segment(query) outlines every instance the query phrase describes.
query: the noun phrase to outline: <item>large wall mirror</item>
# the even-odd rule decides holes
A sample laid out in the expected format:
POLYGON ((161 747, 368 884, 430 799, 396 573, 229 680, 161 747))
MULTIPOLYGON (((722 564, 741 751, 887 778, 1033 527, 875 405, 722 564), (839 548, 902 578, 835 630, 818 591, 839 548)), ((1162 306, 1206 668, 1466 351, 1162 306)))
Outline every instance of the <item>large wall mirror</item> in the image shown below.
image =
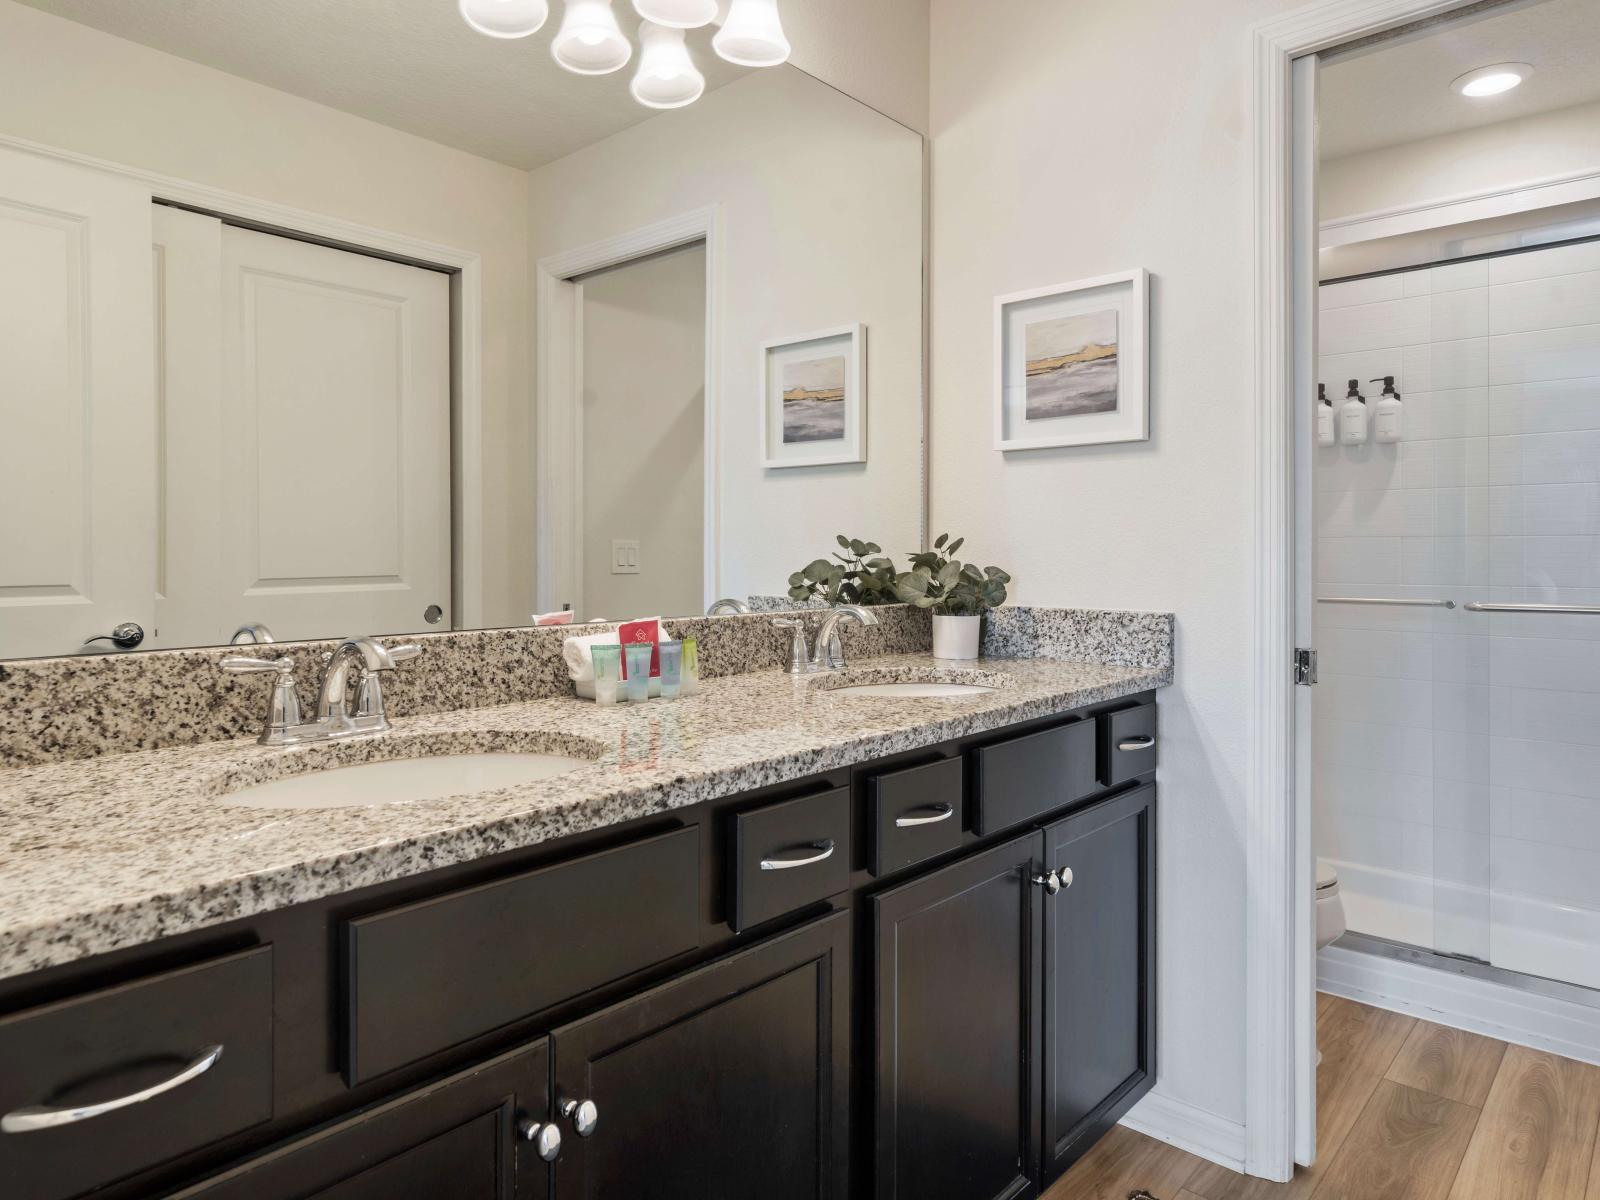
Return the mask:
MULTIPOLYGON (((549 20, 534 36, 498 39, 469 28, 454 0, 280 0, 198 4, 190 0, 0 0, 0 649, 3 658, 521 625, 570 608, 578 621, 700 613, 720 597, 783 596, 790 573, 833 550, 835 534, 869 538, 896 554, 918 549, 923 533, 923 137, 794 66, 736 66, 713 49, 718 24, 675 33, 644 25, 628 0, 608 6, 632 61, 612 74, 582 75, 561 65, 605 66, 607 31, 561 29, 577 6, 551 0, 549 20)), ((539 4, 481 0, 490 17, 539 4)))

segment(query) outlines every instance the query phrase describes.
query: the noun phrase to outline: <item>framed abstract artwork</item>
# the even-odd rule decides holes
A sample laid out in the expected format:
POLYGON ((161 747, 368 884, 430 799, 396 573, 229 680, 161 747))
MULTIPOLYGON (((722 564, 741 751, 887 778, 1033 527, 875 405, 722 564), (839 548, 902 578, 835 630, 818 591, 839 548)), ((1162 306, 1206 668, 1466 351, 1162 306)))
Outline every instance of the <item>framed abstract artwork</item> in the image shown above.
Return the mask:
POLYGON ((1148 273, 1141 269, 997 297, 994 312, 995 364, 995 446, 1002 451, 1146 440, 1149 436, 1147 350, 1148 273))
POLYGON ((856 324, 764 343, 761 349, 763 392, 761 431, 763 468, 785 468, 866 461, 865 326, 856 324))

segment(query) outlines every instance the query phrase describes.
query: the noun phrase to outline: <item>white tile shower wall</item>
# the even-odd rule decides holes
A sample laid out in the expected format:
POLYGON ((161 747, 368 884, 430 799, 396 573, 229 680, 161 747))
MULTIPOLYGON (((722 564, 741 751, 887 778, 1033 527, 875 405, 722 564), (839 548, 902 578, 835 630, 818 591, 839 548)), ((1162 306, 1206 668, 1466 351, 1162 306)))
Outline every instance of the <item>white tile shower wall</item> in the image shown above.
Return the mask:
MULTIPOLYGON (((1319 854, 1337 862, 1355 929, 1600 987, 1600 618, 1318 604, 1316 612, 1322 683, 1316 698, 1314 806, 1319 854)), ((1402 442, 1318 448, 1315 481, 1317 594, 1600 605, 1600 241, 1322 286, 1320 379, 1337 405, 1353 377, 1372 402, 1382 387, 1367 381, 1392 373, 1405 400, 1402 442)))

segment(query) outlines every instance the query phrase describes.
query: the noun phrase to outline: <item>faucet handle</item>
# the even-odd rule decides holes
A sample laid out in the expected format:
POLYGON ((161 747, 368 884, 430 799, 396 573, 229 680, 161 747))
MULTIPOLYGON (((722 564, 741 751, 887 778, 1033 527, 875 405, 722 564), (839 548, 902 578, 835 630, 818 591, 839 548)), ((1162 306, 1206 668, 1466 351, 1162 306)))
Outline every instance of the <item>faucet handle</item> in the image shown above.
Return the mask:
POLYGON ((410 643, 386 649, 390 666, 377 670, 363 670, 357 687, 356 706, 356 718, 373 718, 380 728, 388 728, 388 723, 381 679, 382 673, 422 654, 422 648, 419 644, 410 643))
POLYGON ((224 672, 237 674, 246 673, 274 673, 276 677, 263 730, 258 740, 265 745, 287 744, 292 738, 292 731, 302 723, 302 711, 293 676, 294 658, 286 655, 275 659, 266 659, 246 657, 231 657, 221 660, 219 665, 224 672))
POLYGON ((804 674, 808 672, 809 648, 807 642, 804 621, 797 619, 773 618, 771 622, 774 626, 793 630, 787 670, 792 674, 804 674))
POLYGON ((414 643, 407 643, 401 645, 388 648, 387 653, 392 662, 398 663, 419 657, 423 652, 422 645, 414 643))

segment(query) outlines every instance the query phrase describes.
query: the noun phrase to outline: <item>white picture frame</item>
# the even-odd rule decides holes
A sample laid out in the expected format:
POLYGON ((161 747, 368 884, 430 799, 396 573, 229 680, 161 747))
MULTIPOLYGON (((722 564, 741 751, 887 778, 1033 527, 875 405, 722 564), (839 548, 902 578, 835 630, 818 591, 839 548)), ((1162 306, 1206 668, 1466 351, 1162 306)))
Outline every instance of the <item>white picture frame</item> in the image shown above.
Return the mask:
POLYGON ((760 349, 762 400, 760 428, 762 468, 774 469, 866 462, 866 328, 857 323, 764 342, 760 349))
POLYGON ((1149 440, 1148 351, 1148 274, 1140 269, 998 296, 994 303, 994 448, 1000 452, 1149 440))

